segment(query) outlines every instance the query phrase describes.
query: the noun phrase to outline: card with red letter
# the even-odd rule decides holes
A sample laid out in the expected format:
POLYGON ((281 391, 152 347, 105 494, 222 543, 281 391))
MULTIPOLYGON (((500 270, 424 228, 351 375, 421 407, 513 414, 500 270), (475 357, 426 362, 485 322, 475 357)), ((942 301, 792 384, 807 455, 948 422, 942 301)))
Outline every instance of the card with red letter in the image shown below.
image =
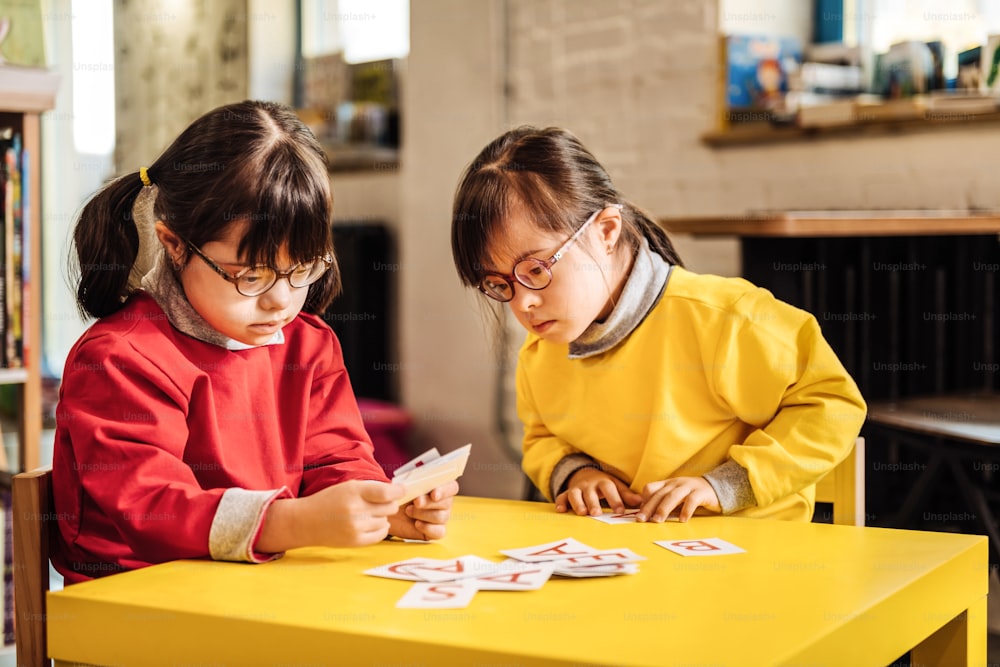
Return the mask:
POLYGON ((597 553, 571 557, 552 562, 557 569, 576 567, 581 567, 630 563, 638 562, 646 558, 626 548, 621 549, 596 552, 597 553))
POLYGON ((428 450, 398 467, 394 472, 394 476, 403 474, 407 472, 439 458, 441 456, 436 447, 428 450))
POLYGON ((524 562, 542 562, 589 555, 599 553, 599 550, 584 544, 572 538, 565 539, 539 545, 507 550, 500 550, 503 554, 524 562))
POLYGON ((429 450, 412 460, 404 464, 395 472, 392 481, 405 486, 406 491, 403 497, 396 502, 401 506, 419 496, 460 477, 463 473, 470 454, 471 444, 468 444, 442 456, 436 456, 437 452, 436 448, 429 450))
POLYGON ((421 565, 436 564, 440 564, 440 561, 426 558, 415 558, 376 567, 362 572, 368 575, 394 579, 413 581, 427 581, 424 578, 412 572, 411 568, 421 565))
POLYGON ((511 591, 534 590, 542 587, 553 573, 553 565, 547 562, 537 563, 526 563, 513 559, 509 559, 497 564, 499 570, 494 574, 483 576, 470 580, 479 590, 500 590, 511 591))
POLYGON ((477 591, 476 587, 467 580, 455 582, 421 583, 415 583, 397 603, 396 608, 450 609, 467 607, 477 591))
POLYGON ((453 581, 494 574, 498 571, 498 564, 474 555, 467 555, 458 558, 446 560, 435 560, 416 565, 410 566, 409 571, 426 581, 435 582, 453 581))
POLYGON ((415 558, 377 567, 364 571, 364 574, 388 578, 415 581, 436 582, 453 581, 497 573, 499 564, 474 555, 468 555, 452 559, 415 558))
POLYGON ((745 553, 744 549, 718 538, 704 538, 700 539, 665 540, 654 542, 656 544, 682 556, 711 556, 741 553, 745 553))

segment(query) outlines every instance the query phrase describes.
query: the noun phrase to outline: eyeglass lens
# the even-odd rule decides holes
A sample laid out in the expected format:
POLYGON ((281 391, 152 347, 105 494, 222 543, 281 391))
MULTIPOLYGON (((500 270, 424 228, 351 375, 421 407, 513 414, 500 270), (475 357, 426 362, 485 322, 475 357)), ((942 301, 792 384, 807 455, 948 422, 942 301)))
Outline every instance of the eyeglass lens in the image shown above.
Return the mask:
MULTIPOLYGON (((274 285, 279 275, 273 268, 261 266, 252 268, 238 277, 237 287, 239 292, 248 296, 254 296, 264 293, 274 285)), ((297 265, 286 274, 282 272, 282 276, 287 276, 292 287, 305 287, 315 282, 323 275, 327 268, 326 262, 318 260, 297 265)))

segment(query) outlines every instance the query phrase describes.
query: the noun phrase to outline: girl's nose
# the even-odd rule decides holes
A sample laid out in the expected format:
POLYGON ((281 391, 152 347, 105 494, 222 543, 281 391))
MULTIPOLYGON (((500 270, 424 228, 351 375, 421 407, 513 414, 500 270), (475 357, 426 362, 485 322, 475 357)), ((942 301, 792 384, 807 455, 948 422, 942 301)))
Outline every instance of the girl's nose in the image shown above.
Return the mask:
POLYGON ((525 287, 523 285, 517 284, 514 289, 514 293, 510 302, 510 307, 516 311, 526 313, 539 305, 542 301, 542 290, 532 290, 525 287))
POLYGON ((270 289, 259 297, 259 303, 263 308, 271 310, 280 310, 285 308, 290 304, 292 296, 291 291, 299 288, 293 288, 286 277, 280 277, 270 289))

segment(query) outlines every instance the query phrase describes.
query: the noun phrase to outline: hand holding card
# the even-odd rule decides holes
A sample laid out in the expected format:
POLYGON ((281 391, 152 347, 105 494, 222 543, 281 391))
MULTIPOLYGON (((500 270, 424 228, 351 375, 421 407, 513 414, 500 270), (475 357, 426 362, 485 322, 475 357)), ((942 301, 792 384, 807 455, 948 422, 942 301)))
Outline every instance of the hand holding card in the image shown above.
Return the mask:
POLYGON ((442 456, 438 454, 435 447, 403 465, 395 472, 392 481, 405 486, 406 491, 403 497, 397 501, 399 505, 404 505, 417 497, 458 478, 463 474, 471 449, 471 443, 442 456))

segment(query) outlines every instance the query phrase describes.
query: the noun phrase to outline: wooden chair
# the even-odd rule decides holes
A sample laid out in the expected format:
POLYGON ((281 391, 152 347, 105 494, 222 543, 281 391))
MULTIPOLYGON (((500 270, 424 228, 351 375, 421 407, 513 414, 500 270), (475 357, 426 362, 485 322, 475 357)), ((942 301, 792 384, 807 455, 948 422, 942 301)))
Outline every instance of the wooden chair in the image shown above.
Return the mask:
POLYGON ((15 640, 17 665, 31 667, 51 664, 47 656, 46 629, 46 593, 49 588, 49 537, 53 527, 52 468, 41 468, 14 475, 12 480, 13 548, 15 610, 15 640))
POLYGON ((849 455, 829 473, 816 484, 816 502, 833 503, 833 523, 841 525, 865 526, 865 441, 863 437, 858 437, 849 455))

